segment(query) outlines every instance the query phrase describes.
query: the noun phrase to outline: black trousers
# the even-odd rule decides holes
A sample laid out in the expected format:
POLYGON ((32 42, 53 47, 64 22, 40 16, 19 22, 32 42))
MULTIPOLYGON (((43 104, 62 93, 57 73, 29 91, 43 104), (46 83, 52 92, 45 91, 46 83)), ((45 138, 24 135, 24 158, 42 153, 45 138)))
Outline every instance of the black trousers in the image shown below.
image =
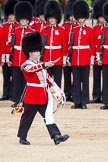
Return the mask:
POLYGON ((3 96, 9 97, 11 100, 12 94, 12 67, 9 67, 6 62, 2 67, 3 79, 3 96))
POLYGON ((108 104, 108 65, 102 65, 102 72, 103 82, 102 86, 103 84, 102 94, 102 98, 103 104, 108 104))
POLYGON ((22 72, 20 68, 21 67, 17 67, 13 66, 12 69, 13 82, 13 86, 12 99, 13 102, 19 103, 19 101, 23 92, 25 86, 25 82, 26 83, 22 72))
POLYGON ((101 80, 102 66, 96 65, 94 65, 93 68, 93 93, 92 94, 93 98, 98 98, 96 99, 101 98, 102 94, 101 81, 101 80))
POLYGON ((73 88, 72 75, 72 68, 70 66, 66 66, 65 68, 64 66, 64 92, 66 96, 67 97, 71 97, 72 95, 73 88))
POLYGON ((50 75, 50 76, 54 78, 54 80, 59 87, 61 87, 62 71, 62 66, 61 65, 59 66, 54 66, 50 68, 47 69, 47 70, 50 75))
POLYGON ((72 66, 73 76, 73 80, 74 84, 73 89, 73 100, 75 104, 80 104, 84 105, 88 103, 89 103, 89 73, 90 69, 89 65, 85 66, 72 66))
MULTIPOLYGON (((18 137, 25 139, 27 138, 27 134, 30 128, 34 118, 37 112, 39 112, 42 117, 45 118, 45 113, 47 105, 35 105, 25 104, 24 107, 24 112, 21 117, 20 124, 18 132, 18 137)), ((56 124, 49 124, 51 125, 46 125, 47 128, 51 138, 52 138, 56 135, 61 135, 60 131, 56 124)))

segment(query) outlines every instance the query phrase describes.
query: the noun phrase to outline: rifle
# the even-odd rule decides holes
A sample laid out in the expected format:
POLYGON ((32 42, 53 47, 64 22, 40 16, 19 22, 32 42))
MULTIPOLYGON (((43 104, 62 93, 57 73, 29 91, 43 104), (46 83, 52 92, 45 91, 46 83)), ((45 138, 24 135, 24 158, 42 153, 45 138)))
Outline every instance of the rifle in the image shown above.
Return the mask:
POLYGON ((70 35, 70 46, 68 50, 69 50, 69 55, 68 53, 69 61, 70 62, 71 62, 72 54, 72 48, 74 41, 74 32, 71 32, 70 35))
POLYGON ((42 61, 43 53, 46 43, 47 39, 47 33, 48 27, 46 27, 46 33, 45 31, 44 35, 42 39, 42 42, 43 46, 41 52, 41 59, 42 61))
POLYGON ((100 61, 102 61, 103 52, 104 46, 103 48, 104 43, 104 39, 105 35, 103 30, 102 29, 101 33, 100 46, 100 61))
POLYGON ((11 43, 10 54, 9 61, 12 62, 13 56, 14 47, 15 39, 16 38, 14 33, 12 34, 11 43))

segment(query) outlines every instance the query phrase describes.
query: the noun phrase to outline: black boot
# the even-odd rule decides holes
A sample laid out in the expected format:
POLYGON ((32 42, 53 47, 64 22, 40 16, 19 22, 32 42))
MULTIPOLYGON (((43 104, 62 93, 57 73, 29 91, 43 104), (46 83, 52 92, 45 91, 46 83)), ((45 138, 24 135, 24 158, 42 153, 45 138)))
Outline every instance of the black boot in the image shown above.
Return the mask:
POLYGON ((75 109, 80 108, 83 106, 80 104, 75 104, 71 106, 71 109, 75 109))
POLYGON ((9 97, 7 96, 2 96, 1 98, 0 96, 0 101, 9 100, 9 97))
POLYGON ((102 103, 101 99, 99 98, 93 98, 93 100, 90 100, 89 103, 102 103))
POLYGON ((66 102, 69 102, 67 101, 72 102, 73 102, 73 98, 70 96, 67 97, 66 95, 66 102))
POLYGON ((101 105, 100 109, 104 110, 108 109, 108 104, 106 104, 102 106, 101 105))
POLYGON ((87 105, 86 104, 82 104, 81 110, 82 109, 87 109, 87 105))
POLYGON ((24 145, 30 145, 30 142, 25 139, 20 138, 19 143, 23 144, 24 145))
POLYGON ((12 104, 11 107, 13 108, 17 107, 18 103, 16 102, 12 104))
POLYGON ((62 142, 66 141, 69 137, 70 136, 66 134, 64 135, 55 135, 54 137, 54 141, 55 145, 60 144, 60 142, 62 142))

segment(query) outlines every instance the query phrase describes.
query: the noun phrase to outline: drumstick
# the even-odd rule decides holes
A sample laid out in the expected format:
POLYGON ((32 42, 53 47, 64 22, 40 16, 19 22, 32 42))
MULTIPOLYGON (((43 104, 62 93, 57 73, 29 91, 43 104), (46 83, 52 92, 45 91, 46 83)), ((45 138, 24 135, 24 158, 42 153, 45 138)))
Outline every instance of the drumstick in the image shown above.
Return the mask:
POLYGON ((55 60, 51 62, 54 62, 54 64, 60 60, 62 58, 60 57, 55 60))
MULTIPOLYGON (((60 60, 62 58, 60 57, 55 60, 51 62, 54 63, 54 64, 60 60)), ((46 67, 47 70, 49 67, 46 67)))

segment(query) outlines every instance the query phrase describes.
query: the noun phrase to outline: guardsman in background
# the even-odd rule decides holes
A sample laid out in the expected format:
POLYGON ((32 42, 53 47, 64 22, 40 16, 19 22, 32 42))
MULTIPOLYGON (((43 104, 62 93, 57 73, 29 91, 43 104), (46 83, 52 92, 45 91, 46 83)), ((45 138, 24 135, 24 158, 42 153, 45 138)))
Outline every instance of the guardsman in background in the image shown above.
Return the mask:
POLYGON ((1 66, 1 61, 2 49, 2 40, 3 36, 2 33, 3 35, 2 29, 3 31, 3 28, 0 24, 0 64, 1 66))
POLYGON ((35 32, 26 34, 23 38, 22 41, 22 49, 27 59, 21 67, 23 73, 26 81, 27 83, 26 89, 24 95, 24 112, 22 115, 18 132, 18 136, 20 139, 19 143, 20 142, 21 144, 30 145, 30 143, 27 139, 27 135, 35 116, 38 111, 43 118, 45 122, 46 126, 52 140, 53 138, 55 145, 60 144, 60 142, 62 142, 66 141, 69 137, 69 135, 65 134, 66 135, 61 135, 61 133, 54 121, 53 112, 53 100, 51 100, 51 97, 49 99, 48 86, 51 90, 50 91, 50 95, 51 95, 51 91, 55 92, 59 90, 59 91, 63 92, 62 91, 57 85, 54 81, 49 75, 46 70, 46 66, 48 68, 54 66, 54 62, 52 61, 46 62, 44 63, 40 61, 40 53, 42 49, 42 42, 41 35, 36 30, 35 32))
POLYGON ((48 1, 45 6, 44 11, 46 21, 49 23, 49 26, 43 28, 41 32, 43 39, 46 34, 46 41, 44 41, 45 47, 44 46, 43 57, 43 62, 58 60, 53 67, 49 68, 48 69, 48 73, 52 76, 54 77, 54 81, 56 82, 59 87, 61 87, 62 71, 62 66, 66 66, 67 50, 67 40, 66 33, 64 28, 59 26, 58 24, 60 23, 62 15, 61 10, 61 8, 58 2, 54 1, 48 1))
POLYGON ((25 1, 30 2, 33 8, 33 15, 32 19, 29 24, 31 28, 35 29, 36 24, 40 22, 39 18, 37 17, 35 17, 35 12, 34 7, 35 9, 34 5, 35 7, 35 0, 17 0, 20 1, 25 1))
POLYGON ((1 62, 2 66, 3 80, 3 94, 1 98, 0 97, 0 101, 3 100, 8 100, 12 98, 12 68, 10 66, 9 61, 11 45, 11 37, 14 32, 15 28, 19 25, 18 24, 15 19, 14 12, 14 7, 17 2, 16 0, 7 0, 4 6, 4 13, 7 19, 7 23, 6 21, 3 25, 3 29, 2 33, 3 31, 2 44, 3 46, 2 51, 1 62))
MULTIPOLYGON (((97 48, 96 43, 97 45, 98 40, 99 42, 101 38, 101 33, 104 27, 106 22, 105 21, 105 20, 103 16, 102 10, 103 4, 107 1, 105 0, 95 0, 95 1, 93 5, 93 14, 94 16, 97 20, 97 25, 93 27, 94 36, 95 42, 94 47, 97 48)), ((95 52, 95 59, 93 67, 93 93, 92 91, 93 100, 90 100, 90 103, 99 103, 103 102, 101 100, 102 95, 101 80, 102 67, 101 64, 100 65, 96 58, 98 57, 95 52)))
POLYGON ((87 108, 87 104, 89 103, 89 79, 90 63, 90 59, 93 63, 94 56, 91 56, 92 54, 95 55, 93 50, 92 52, 93 47, 91 47, 95 44, 92 44, 94 40, 92 38, 92 28, 86 26, 85 22, 89 17, 89 8, 88 3, 82 0, 78 0, 80 1, 76 1, 73 5, 73 13, 76 20, 78 21, 79 25, 79 26, 73 29, 74 35, 74 39, 72 55, 71 63, 73 75, 73 80, 74 84, 73 89, 73 99, 74 105, 71 107, 74 109, 78 108, 85 109, 87 108))
POLYGON ((23 52, 22 51, 21 47, 22 43, 22 39, 23 37, 26 33, 30 33, 34 31, 29 25, 30 20, 31 21, 33 14, 33 10, 32 6, 29 2, 23 1, 24 2, 19 2, 15 5, 14 9, 15 15, 16 20, 19 22, 19 27, 15 29, 15 35, 14 48, 13 55, 11 61, 12 59, 12 66, 13 82, 13 88, 12 101, 15 102, 15 103, 10 106, 13 107, 17 107, 18 102, 19 103, 21 96, 22 93, 25 86, 25 80, 24 78, 21 70, 20 67, 23 62, 25 62, 26 58, 23 52))
MULTIPOLYGON (((73 28, 77 26, 78 26, 78 24, 75 19, 73 15, 72 8, 73 3, 77 0, 69 0, 66 4, 65 9, 65 13, 64 17, 65 21, 63 25, 65 27, 66 31, 67 38, 68 42, 68 49, 70 49, 70 47, 72 43, 73 42, 69 42, 73 40, 71 38, 72 36, 73 28)), ((73 87, 73 83, 72 72, 70 64, 69 65, 67 61, 67 65, 68 66, 64 67, 64 90, 66 97, 66 101, 71 101, 72 103, 72 97, 73 87)), ((70 54, 67 59, 70 59, 72 54, 70 54)), ((72 51, 67 52, 69 53, 72 51)))
POLYGON ((45 19, 44 16, 44 8, 45 4, 49 1, 47 0, 36 0, 35 3, 35 10, 34 8, 35 12, 35 16, 39 18, 40 22, 38 23, 36 23, 35 27, 35 31, 36 30, 39 32, 41 32, 42 28, 43 28, 48 25, 48 24, 45 19))
POLYGON ((108 109, 108 1, 104 3, 103 8, 103 17, 104 17, 106 21, 106 25, 103 29, 104 36, 103 37, 103 45, 100 38, 100 42, 99 40, 97 46, 97 52, 96 50, 98 57, 98 59, 97 57, 99 63, 102 64, 102 80, 103 78, 102 87, 102 102, 104 105, 99 108, 104 110, 107 109, 108 109))

